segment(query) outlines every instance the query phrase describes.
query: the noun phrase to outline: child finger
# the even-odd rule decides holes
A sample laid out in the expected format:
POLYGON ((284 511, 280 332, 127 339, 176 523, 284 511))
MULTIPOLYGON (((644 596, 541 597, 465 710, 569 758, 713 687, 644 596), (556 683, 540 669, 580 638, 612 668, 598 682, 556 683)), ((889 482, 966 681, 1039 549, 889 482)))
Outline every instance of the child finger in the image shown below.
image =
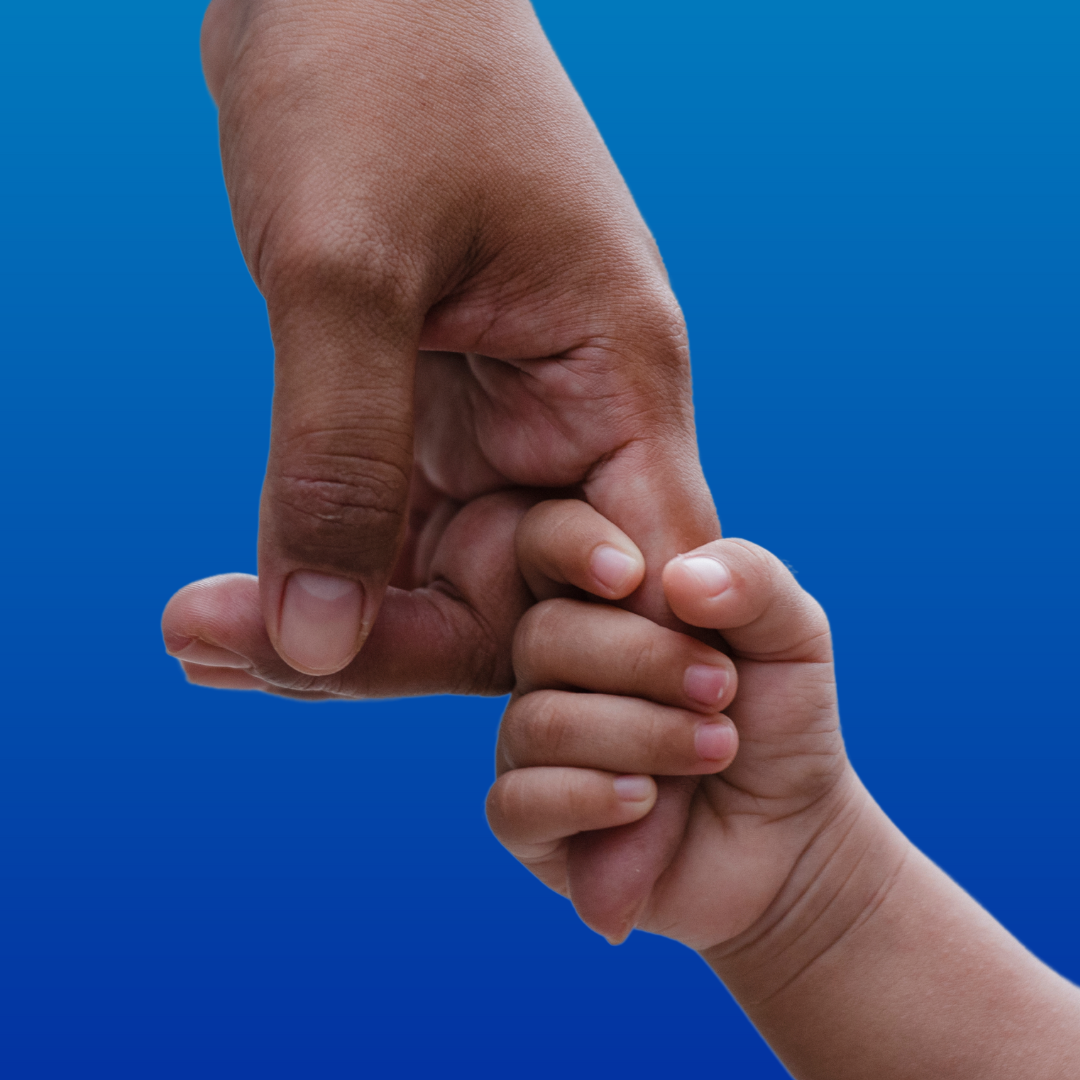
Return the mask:
POLYGON ((589 769, 540 767, 512 770, 500 777, 490 790, 487 801, 488 821, 494 834, 504 846, 519 858, 527 858, 537 847, 586 831, 608 828, 637 821, 651 810, 656 798, 656 783, 651 777, 642 775, 621 775, 589 769))
POLYGON ((705 712, 718 712, 732 700, 736 687, 736 667, 726 655, 691 637, 660 626, 643 617, 615 607, 567 599, 554 599, 537 604, 523 616, 514 637, 513 660, 518 690, 524 694, 537 689, 579 689, 647 698, 658 703, 705 712))
POLYGON ((606 599, 622 599, 635 590, 642 581, 645 571, 644 559, 637 547, 624 533, 585 502, 578 500, 548 500, 530 509, 519 524, 516 535, 517 558, 523 575, 538 600, 565 594, 565 586, 572 586, 606 599))
POLYGON ((716 541, 672 559, 664 568, 662 581, 667 600, 675 614, 689 625, 721 630, 726 641, 743 657, 762 660, 825 661, 832 659, 828 621, 820 605, 800 587, 790 570, 774 555, 749 541, 727 539, 716 541))
POLYGON ((659 705, 639 698, 543 690, 515 698, 507 709, 500 728, 497 750, 497 772, 539 766, 570 766, 600 769, 608 772, 679 776, 712 774, 727 768, 735 756, 739 739, 733 723, 725 716, 704 717, 698 713, 659 705))

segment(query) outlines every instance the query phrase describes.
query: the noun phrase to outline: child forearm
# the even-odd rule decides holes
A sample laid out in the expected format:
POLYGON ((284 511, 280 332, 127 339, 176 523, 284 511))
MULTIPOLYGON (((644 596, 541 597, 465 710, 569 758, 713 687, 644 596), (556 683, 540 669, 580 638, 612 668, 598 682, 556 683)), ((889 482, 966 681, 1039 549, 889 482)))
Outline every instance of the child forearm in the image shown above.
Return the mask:
MULTIPOLYGON (((662 577, 671 611, 690 626, 719 631, 729 652, 709 655, 706 642, 662 628, 625 610, 557 598, 535 606, 519 626, 514 655, 519 686, 500 731, 499 777, 488 800, 493 831, 534 873, 571 898, 588 923, 611 939, 625 931, 581 884, 583 862, 608 889, 627 865, 639 875, 630 924, 699 949, 797 1080, 1077 1080, 1080 1076, 1080 991, 1047 968, 911 844, 875 804, 848 763, 840 732, 828 623, 821 609, 775 556, 742 540, 720 540, 669 562, 662 577), (689 778, 679 843, 655 879, 634 863, 613 863, 602 843, 617 826, 648 821, 655 811, 657 783, 649 776, 689 778), (689 700, 701 677, 720 672, 726 680, 705 709, 689 700), (704 753, 721 736, 722 752, 704 753)), ((602 538, 596 512, 571 503, 560 510, 579 523, 577 545, 587 554, 602 538)), ((537 507, 519 525, 519 552, 536 524, 537 507)))
POLYGON ((1050 970, 899 833, 867 795, 857 796, 831 835, 843 837, 826 850, 808 851, 771 911, 752 930, 735 941, 705 952, 705 957, 797 1080, 1047 1080, 1080 1076, 1080 990, 1050 970))

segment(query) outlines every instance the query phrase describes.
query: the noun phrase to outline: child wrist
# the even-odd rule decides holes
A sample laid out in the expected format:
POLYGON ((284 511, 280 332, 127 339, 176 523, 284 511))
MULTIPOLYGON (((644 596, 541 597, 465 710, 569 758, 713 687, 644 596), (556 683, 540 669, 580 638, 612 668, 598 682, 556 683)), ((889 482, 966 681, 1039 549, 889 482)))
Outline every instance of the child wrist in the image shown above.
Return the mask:
POLYGON ((764 1003, 779 994, 857 926, 870 919, 896 879, 912 845, 881 810, 852 772, 833 798, 834 805, 823 808, 826 820, 794 864, 792 872, 772 903, 754 925, 735 938, 700 951, 703 958, 745 1008, 764 1003))

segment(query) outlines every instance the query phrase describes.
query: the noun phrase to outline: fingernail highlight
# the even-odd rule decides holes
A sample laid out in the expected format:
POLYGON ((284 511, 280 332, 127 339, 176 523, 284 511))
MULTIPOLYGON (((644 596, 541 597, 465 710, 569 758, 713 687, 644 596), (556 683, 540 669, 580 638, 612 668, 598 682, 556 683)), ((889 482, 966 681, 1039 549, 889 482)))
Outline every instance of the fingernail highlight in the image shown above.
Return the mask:
POLYGON ((711 665, 697 664, 687 667, 684 676, 684 691, 689 698, 703 705, 714 706, 718 704, 728 683, 729 676, 727 671, 723 668, 711 665))
POLYGON ((697 580, 708 598, 715 598, 731 586, 731 576, 727 567, 719 561, 713 558, 705 556, 694 556, 683 560, 683 565, 697 580))
POLYGON ((700 724, 695 734, 694 743, 695 751, 701 758, 709 760, 723 760, 732 754, 734 747, 734 730, 727 724, 717 723, 700 724))
POLYGON ((351 660, 356 651, 360 631, 363 606, 363 593, 359 584, 344 578, 301 570, 290 575, 285 584, 279 631, 279 647, 284 659, 294 667, 311 674, 328 674, 341 669, 351 660))
POLYGON ((179 660, 204 666, 244 669, 250 666, 249 661, 244 657, 227 649, 193 638, 188 644, 177 650, 170 650, 170 655, 179 660))
POLYGON ((616 794, 621 801, 630 802, 642 802, 651 798, 653 790, 653 783, 650 777, 642 776, 622 776, 615 779, 613 783, 616 794))
POLYGON ((619 592, 627 585, 639 567, 635 559, 621 551, 608 545, 601 545, 593 551, 590 560, 590 569, 594 577, 611 592, 619 592))

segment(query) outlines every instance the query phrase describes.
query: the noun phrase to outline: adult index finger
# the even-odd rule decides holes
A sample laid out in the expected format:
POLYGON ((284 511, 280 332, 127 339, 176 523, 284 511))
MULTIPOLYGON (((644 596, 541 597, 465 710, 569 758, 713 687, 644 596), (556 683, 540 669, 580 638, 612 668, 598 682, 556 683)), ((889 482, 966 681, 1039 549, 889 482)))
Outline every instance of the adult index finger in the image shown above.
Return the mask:
POLYGON ((564 586, 573 586, 600 597, 612 600, 625 598, 636 589, 644 577, 645 563, 639 550, 626 534, 585 502, 570 499, 545 501, 532 508, 521 521, 516 536, 516 548, 520 569, 534 595, 541 600, 565 594, 564 586))

